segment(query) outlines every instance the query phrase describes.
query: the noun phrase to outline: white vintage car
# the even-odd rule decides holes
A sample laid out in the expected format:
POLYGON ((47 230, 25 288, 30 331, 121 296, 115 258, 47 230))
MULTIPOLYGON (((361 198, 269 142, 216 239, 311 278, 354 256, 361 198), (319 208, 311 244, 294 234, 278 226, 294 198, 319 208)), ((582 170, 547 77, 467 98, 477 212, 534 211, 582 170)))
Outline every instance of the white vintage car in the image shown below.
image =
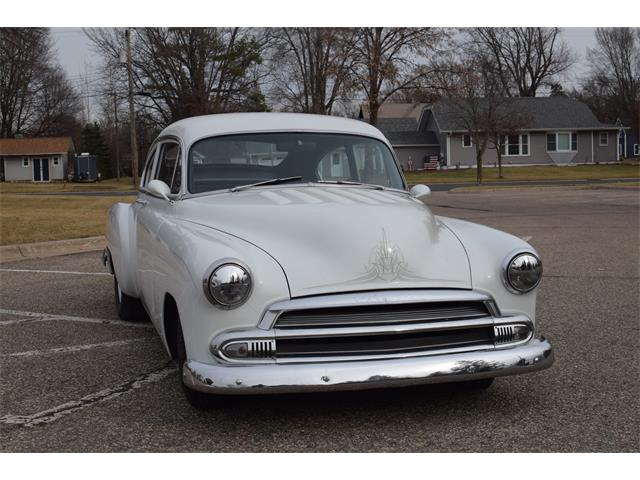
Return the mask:
POLYGON ((198 408, 226 395, 378 388, 441 382, 464 382, 473 387, 487 387, 495 377, 537 371, 553 364, 552 346, 545 338, 534 338, 536 289, 543 271, 537 252, 522 239, 484 226, 434 215, 422 200, 430 191, 423 184, 408 189, 391 147, 380 131, 364 122, 333 117, 301 114, 250 113, 213 115, 180 120, 165 129, 150 148, 135 204, 116 203, 109 212, 104 263, 114 276, 115 298, 120 318, 135 321, 149 315, 171 357, 177 360, 186 398, 198 408))

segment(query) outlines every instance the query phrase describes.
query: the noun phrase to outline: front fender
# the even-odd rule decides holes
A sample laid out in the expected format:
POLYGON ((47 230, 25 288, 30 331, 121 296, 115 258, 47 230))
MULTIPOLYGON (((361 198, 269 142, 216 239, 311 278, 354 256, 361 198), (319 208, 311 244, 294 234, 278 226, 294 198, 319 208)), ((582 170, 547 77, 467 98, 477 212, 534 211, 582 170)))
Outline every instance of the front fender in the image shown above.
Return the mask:
MULTIPOLYGON (((158 240, 165 254, 157 260, 154 290, 156 294, 155 302, 164 302, 164 297, 168 292, 175 300, 179 311, 188 359, 209 362, 215 360, 209 349, 210 340, 223 330, 239 328, 255 328, 269 305, 273 302, 290 299, 290 293, 286 277, 281 267, 271 256, 251 243, 217 230, 187 221, 168 218, 158 232, 158 240), (246 303, 232 310, 219 309, 208 301, 203 290, 203 280, 212 265, 223 259, 235 260, 249 266, 254 284, 252 293, 246 303)), ((155 322, 164 339, 164 321, 155 322)))
POLYGON ((535 249, 525 241, 513 235, 485 226, 461 220, 443 217, 438 218, 460 239, 467 253, 470 265, 473 289, 490 294, 495 300, 503 314, 511 314, 524 313, 535 323, 535 309, 537 288, 525 294, 515 294, 507 290, 503 282, 503 274, 502 269, 505 258, 518 249, 525 249, 539 256, 535 249))

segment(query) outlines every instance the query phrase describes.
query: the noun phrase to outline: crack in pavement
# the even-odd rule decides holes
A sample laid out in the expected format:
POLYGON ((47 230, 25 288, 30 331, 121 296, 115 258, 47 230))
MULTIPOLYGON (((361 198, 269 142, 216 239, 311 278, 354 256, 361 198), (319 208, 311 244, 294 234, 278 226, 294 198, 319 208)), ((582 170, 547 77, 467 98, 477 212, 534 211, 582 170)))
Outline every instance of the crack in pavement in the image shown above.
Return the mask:
POLYGON ((0 423, 25 427, 30 427, 45 423, 50 423, 70 414, 83 410, 92 406, 121 396, 129 393, 146 385, 159 382, 168 376, 176 372, 177 368, 173 362, 169 362, 165 366, 132 379, 117 385, 85 396, 77 400, 71 401, 46 410, 29 415, 17 415, 7 414, 0 417, 0 423))
POLYGON ((99 319, 64 315, 49 314, 36 312, 23 311, 0 308, 0 315, 4 314, 25 317, 27 318, 0 321, 0 326, 29 322, 56 321, 69 321, 100 324, 124 326, 136 328, 145 328, 152 329, 153 325, 146 323, 127 322, 120 320, 99 319))
POLYGON ((23 357, 44 356, 63 353, 75 352, 97 348, 121 346, 137 342, 146 341, 155 339, 155 337, 141 337, 143 338, 138 338, 123 340, 119 340, 107 342, 91 344, 78 345, 63 347, 57 347, 44 350, 37 350, 9 353, 0 353, 0 358, 23 357))

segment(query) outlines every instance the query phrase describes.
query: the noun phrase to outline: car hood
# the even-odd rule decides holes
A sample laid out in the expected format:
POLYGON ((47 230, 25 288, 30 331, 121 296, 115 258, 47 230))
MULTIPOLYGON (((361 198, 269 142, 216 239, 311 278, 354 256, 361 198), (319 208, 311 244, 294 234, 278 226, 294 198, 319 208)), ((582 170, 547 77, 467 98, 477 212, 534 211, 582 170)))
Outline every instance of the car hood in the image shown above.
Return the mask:
POLYGON ((273 188, 260 188, 189 198, 181 202, 179 215, 182 219, 234 235, 263 249, 281 265, 287 278, 292 297, 338 292, 409 288, 471 288, 471 277, 468 258, 460 241, 423 203, 404 193, 345 186, 296 185, 273 188))

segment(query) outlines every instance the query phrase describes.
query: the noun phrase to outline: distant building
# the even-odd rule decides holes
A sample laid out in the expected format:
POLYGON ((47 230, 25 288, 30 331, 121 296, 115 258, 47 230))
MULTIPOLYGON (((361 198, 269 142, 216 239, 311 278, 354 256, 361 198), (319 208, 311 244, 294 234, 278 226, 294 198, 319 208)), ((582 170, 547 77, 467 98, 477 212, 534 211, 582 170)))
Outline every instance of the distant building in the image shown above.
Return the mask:
POLYGON ((67 171, 68 161, 75 153, 75 148, 71 137, 43 137, 39 138, 22 138, 0 139, 0 181, 22 181, 45 182, 65 179, 67 171))
MULTIPOLYGON (((627 143, 626 137, 628 129, 615 125, 600 123, 585 103, 566 97, 522 97, 509 99, 510 107, 529 118, 528 126, 507 137, 502 156, 504 165, 560 165, 616 162, 625 152, 622 146, 627 143)), ((378 127, 389 140, 403 169, 408 170, 422 168, 424 164, 437 157, 441 165, 450 167, 459 166, 476 166, 475 153, 470 136, 460 127, 455 104, 441 100, 432 105, 416 104, 383 104, 379 113, 378 127)), ((490 164, 497 162, 496 150, 488 149, 483 156, 483 163, 490 164)), ((368 120, 368 109, 362 108, 360 114, 362 120, 368 120)))

